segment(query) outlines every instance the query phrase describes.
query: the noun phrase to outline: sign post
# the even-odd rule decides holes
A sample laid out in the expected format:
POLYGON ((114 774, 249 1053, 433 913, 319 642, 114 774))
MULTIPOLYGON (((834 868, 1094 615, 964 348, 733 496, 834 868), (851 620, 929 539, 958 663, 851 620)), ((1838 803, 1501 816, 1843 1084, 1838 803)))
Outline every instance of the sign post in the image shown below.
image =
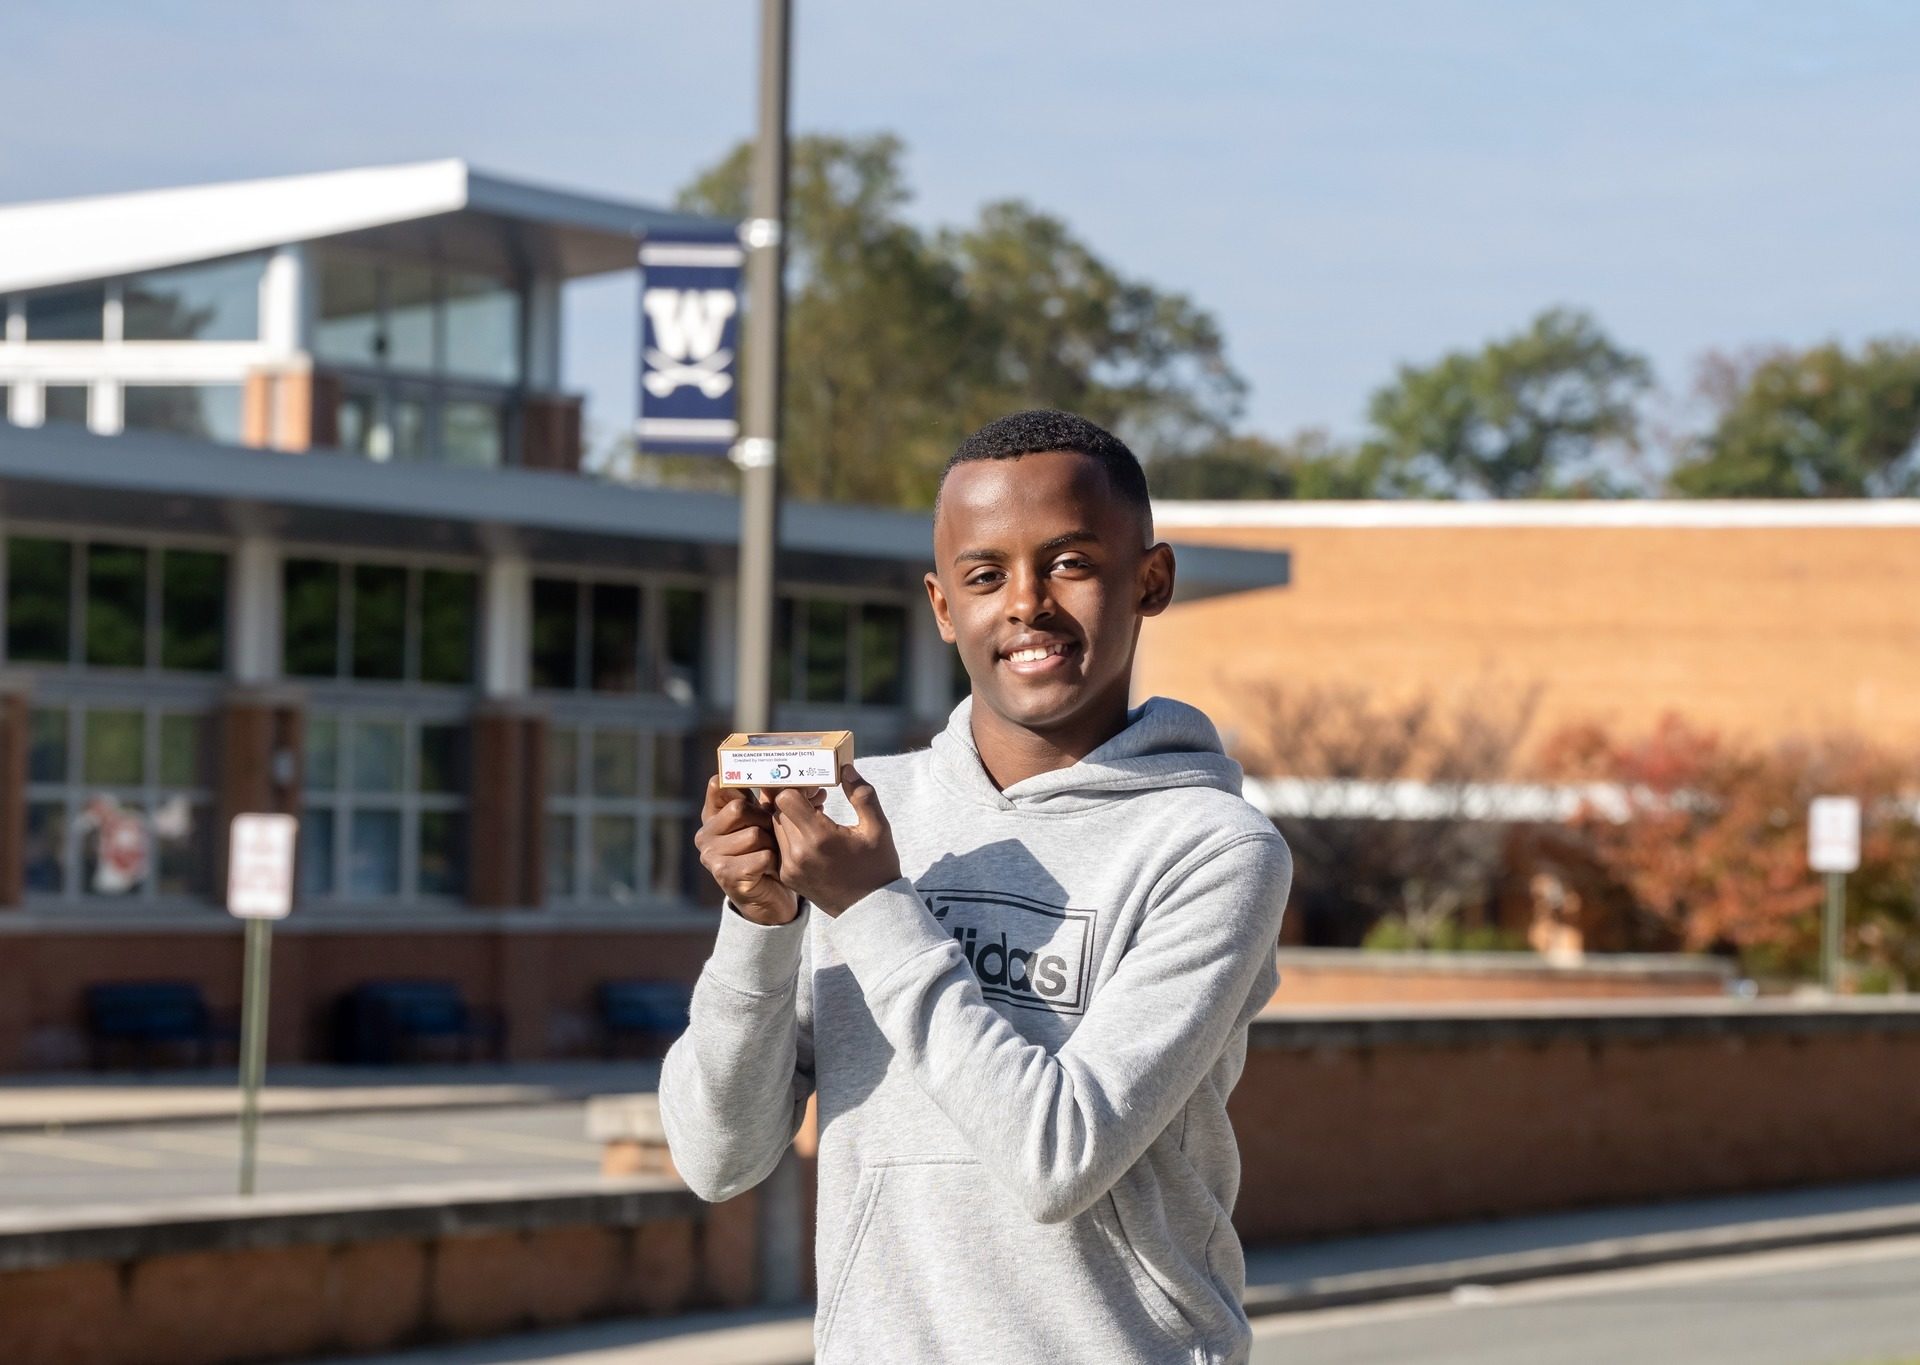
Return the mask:
POLYGON ((242 814, 234 818, 231 831, 228 882, 228 912, 244 921, 245 943, 241 1053, 241 1086, 239 1194, 247 1196, 254 1194, 259 1100, 264 1072, 272 921, 285 917, 291 909, 294 855, 297 826, 294 816, 281 814, 242 814))
POLYGON ((1856 798, 1840 796, 1815 797, 1809 807, 1809 863, 1812 870, 1826 874, 1826 895, 1822 940, 1822 983, 1829 994, 1837 990, 1842 956, 1845 909, 1845 875, 1858 869, 1860 838, 1860 805, 1856 798))

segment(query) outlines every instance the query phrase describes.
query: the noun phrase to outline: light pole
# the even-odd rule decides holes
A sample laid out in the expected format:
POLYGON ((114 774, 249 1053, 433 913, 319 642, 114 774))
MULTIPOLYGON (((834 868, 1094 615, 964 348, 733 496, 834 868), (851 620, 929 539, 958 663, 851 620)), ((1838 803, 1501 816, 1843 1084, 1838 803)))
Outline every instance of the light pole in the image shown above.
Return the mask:
MULTIPOLYGON (((736 611, 738 621, 735 726, 738 731, 763 731, 772 728, 775 592, 780 489, 778 457, 781 420, 784 236, 788 171, 788 83, 790 56, 790 0, 761 0, 758 129, 753 152, 749 218, 742 230, 748 288, 742 428, 732 457, 743 472, 736 611)), ((800 1174, 796 1154, 790 1149, 760 1188, 760 1282, 764 1301, 788 1306, 801 1300, 800 1255, 805 1234, 800 1215, 800 1174)))
POLYGON ((776 564, 779 504, 779 452, 782 370, 784 233, 788 168, 789 0, 762 0, 758 127, 752 162, 750 217, 743 228, 748 291, 743 423, 733 458, 742 470, 735 728, 741 732, 771 729, 776 564))

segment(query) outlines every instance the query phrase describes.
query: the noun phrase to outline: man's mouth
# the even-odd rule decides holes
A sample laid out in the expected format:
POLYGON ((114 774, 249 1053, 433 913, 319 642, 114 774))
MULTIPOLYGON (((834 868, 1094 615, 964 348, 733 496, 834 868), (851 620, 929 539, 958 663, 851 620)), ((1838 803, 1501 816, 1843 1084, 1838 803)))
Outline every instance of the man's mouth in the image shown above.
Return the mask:
POLYGON ((1022 672, 1039 672, 1062 666, 1068 658, 1077 653, 1078 647, 1074 641, 1057 641, 1043 644, 1036 644, 1006 651, 1002 655, 1003 662, 1022 672))

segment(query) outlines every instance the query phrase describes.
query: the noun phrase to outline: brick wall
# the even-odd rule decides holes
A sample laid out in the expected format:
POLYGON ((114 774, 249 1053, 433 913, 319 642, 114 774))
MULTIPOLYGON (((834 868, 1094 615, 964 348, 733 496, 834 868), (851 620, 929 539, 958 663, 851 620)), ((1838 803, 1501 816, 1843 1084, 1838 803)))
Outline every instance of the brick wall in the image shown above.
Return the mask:
POLYGON ((1199 704, 1226 730, 1257 730, 1262 716, 1248 689, 1264 682, 1357 684, 1394 696, 1432 687, 1445 697, 1485 691, 1490 684, 1546 684, 1534 737, 1560 723, 1589 717, 1640 730, 1672 708, 1706 724, 1765 736, 1841 725, 1889 743, 1920 744, 1920 537, 1914 528, 1402 527, 1292 527, 1169 531, 1174 539, 1294 551, 1291 586, 1179 605, 1143 632, 1138 695, 1165 694, 1199 704))

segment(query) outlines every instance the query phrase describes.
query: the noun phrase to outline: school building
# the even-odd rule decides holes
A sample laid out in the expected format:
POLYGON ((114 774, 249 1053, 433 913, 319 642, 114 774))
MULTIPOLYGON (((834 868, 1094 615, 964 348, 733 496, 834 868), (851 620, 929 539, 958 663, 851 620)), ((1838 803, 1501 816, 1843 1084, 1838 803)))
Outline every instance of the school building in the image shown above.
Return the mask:
MULTIPOLYGON (((239 1003, 240 939, 223 906, 224 830, 236 812, 285 810, 300 817, 297 908, 275 936, 271 1037, 276 1060, 341 1056, 343 1002, 369 981, 450 980, 475 1008, 498 1012, 508 1057, 576 1056, 599 1047, 598 990, 612 980, 692 979, 711 942, 715 904, 690 840, 714 742, 731 728, 738 506, 730 496, 620 486, 580 473, 581 399, 566 389, 560 342, 569 281, 634 270, 638 237, 685 216, 492 176, 452 161, 0 207, 0 1072, 78 1066, 90 1058, 89 987, 135 980, 192 982, 216 1014, 239 1003)), ((920 514, 792 504, 781 531, 777 724, 852 728, 869 754, 922 742, 941 725, 964 680, 924 604, 931 528, 920 514)), ((1182 560, 1184 599, 1285 584, 1285 553, 1208 547, 1182 560)))

